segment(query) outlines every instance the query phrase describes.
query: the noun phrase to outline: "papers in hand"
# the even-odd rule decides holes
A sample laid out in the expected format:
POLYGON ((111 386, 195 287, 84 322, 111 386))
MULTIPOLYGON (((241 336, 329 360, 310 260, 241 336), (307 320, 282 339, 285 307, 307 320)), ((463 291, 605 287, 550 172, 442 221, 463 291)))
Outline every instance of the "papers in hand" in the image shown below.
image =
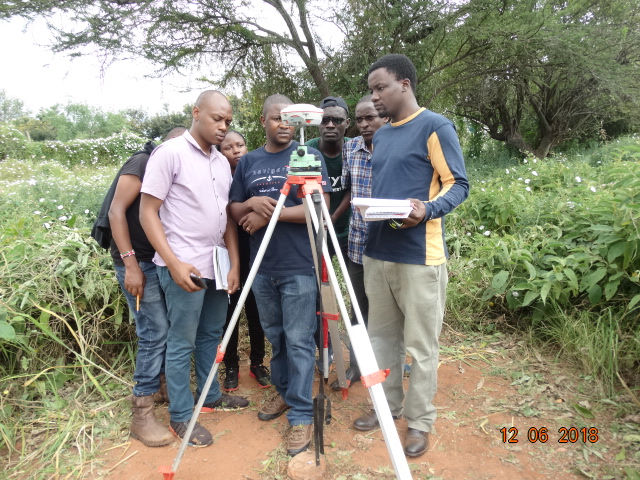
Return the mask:
POLYGON ((219 246, 215 246, 213 252, 213 260, 216 288, 216 289, 223 290, 228 290, 227 279, 231 266, 228 251, 225 247, 219 246))
POLYGON ((351 203, 357 208, 365 221, 375 221, 387 219, 407 218, 410 215, 412 208, 410 201, 406 199, 402 200, 370 198, 361 198, 357 197, 352 199, 351 203))

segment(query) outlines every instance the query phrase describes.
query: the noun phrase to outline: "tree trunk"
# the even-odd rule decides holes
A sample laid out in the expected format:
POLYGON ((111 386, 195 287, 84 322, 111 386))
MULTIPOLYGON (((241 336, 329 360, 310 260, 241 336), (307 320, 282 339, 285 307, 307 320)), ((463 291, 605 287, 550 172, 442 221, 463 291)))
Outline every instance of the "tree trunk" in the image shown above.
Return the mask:
POLYGON ((545 158, 548 155, 551 148, 555 142, 556 138, 552 134, 548 134, 543 136, 537 147, 533 152, 535 156, 541 159, 545 158))

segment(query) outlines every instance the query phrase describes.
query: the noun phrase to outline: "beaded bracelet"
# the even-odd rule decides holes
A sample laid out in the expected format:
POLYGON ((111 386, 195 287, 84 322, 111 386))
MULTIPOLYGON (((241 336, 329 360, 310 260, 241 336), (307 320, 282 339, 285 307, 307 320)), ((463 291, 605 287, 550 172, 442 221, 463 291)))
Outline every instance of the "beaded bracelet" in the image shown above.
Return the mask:
POLYGON ((123 259, 127 257, 135 255, 135 254, 134 250, 131 250, 120 254, 120 257, 123 259))

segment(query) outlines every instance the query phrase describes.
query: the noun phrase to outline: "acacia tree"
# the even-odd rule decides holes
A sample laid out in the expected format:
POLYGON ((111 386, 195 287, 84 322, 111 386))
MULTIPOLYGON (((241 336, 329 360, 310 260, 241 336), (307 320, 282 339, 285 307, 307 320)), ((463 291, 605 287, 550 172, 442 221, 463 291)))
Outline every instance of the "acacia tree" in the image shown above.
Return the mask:
POLYGON ((491 137, 543 158, 555 146, 567 140, 579 138, 587 132, 595 134, 602 124, 619 120, 638 124, 640 96, 639 62, 640 58, 639 5, 629 0, 611 0, 607 2, 543 0, 470 0, 462 2, 429 1, 349 0, 349 7, 340 13, 347 37, 343 49, 335 56, 350 69, 349 75, 339 69, 329 79, 343 85, 344 90, 356 96, 365 92, 368 65, 381 55, 387 53, 406 53, 414 62, 418 70, 417 96, 420 103, 432 109, 467 118, 482 126, 491 137))
POLYGON ((319 37, 314 31, 314 25, 319 24, 324 16, 321 3, 303 0, 173 0, 13 0, 0 4, 0 19, 21 16, 31 19, 38 15, 48 19, 55 12, 62 12, 67 20, 63 25, 48 24, 56 36, 55 51, 85 52, 84 47, 97 48, 100 53, 109 56, 131 54, 149 59, 157 65, 160 71, 179 70, 196 66, 207 66, 218 83, 223 86, 232 81, 251 83, 250 72, 261 72, 265 58, 287 66, 287 56, 294 53, 301 61, 321 96, 329 95, 329 89, 321 67, 320 49, 324 48, 319 37))
POLYGON ((638 23, 640 10, 635 2, 624 1, 596 2, 587 1, 559 2, 552 0, 541 2, 529 1, 497 2, 482 0, 470 2, 466 7, 478 17, 477 23, 467 22, 460 30, 478 42, 485 42, 488 47, 481 55, 466 59, 442 75, 449 80, 438 88, 448 92, 454 104, 452 111, 484 126, 491 137, 539 157, 545 157, 554 146, 589 133, 594 137, 603 123, 625 119, 633 123, 640 118, 637 111, 640 98, 640 34, 638 23))

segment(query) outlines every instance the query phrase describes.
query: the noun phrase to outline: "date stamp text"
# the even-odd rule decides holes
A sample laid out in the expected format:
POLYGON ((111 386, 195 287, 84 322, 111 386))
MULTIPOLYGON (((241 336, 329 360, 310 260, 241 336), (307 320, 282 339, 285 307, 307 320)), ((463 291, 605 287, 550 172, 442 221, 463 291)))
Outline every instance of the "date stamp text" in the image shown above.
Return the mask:
MULTIPOLYGON (((530 427, 526 432, 526 441, 533 443, 545 443, 549 441, 557 441, 557 443, 597 443, 599 439, 599 433, 597 427, 584 427, 580 428, 572 427, 561 427, 555 432, 550 432, 547 427, 530 427)), ((499 430, 502 436, 502 442, 512 444, 519 443, 520 439, 518 438, 521 432, 515 427, 504 427, 499 430)))

